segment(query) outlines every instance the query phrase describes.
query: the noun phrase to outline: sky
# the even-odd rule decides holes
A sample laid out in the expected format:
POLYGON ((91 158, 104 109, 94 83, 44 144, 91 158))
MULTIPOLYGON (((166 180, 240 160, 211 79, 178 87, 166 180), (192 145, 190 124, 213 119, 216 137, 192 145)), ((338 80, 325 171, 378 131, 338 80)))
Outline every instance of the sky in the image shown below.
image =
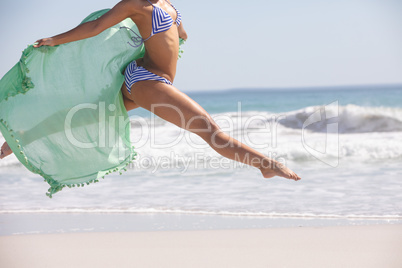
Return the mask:
MULTIPOLYGON (((199 1, 171 0, 182 14, 184 26, 188 34, 188 40, 183 47, 184 53, 179 61, 175 86, 185 92, 208 90, 245 88, 278 88, 319 87, 363 85, 402 84, 402 0, 291 0, 213 1, 209 0, 199 1)), ((40 0, 31 1, 11 0, 2 0, 0 4, 1 45, 0 56, 0 78, 20 59, 21 51, 38 39, 55 35, 74 28, 84 18, 93 11, 113 7, 118 1, 106 0, 76 0, 62 1, 40 0)))

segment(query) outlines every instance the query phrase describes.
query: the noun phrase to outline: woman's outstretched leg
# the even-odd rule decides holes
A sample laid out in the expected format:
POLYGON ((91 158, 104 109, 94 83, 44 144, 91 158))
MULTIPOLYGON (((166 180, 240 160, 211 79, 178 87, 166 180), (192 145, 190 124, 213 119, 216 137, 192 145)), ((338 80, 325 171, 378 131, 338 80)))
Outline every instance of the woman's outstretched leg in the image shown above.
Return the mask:
POLYGON ((134 84, 131 90, 131 95, 123 85, 123 94, 129 99, 134 100, 136 104, 152 112, 158 116, 178 126, 199 135, 203 139, 216 151, 224 157, 259 168, 265 178, 269 178, 275 176, 279 176, 295 180, 300 180, 299 176, 282 164, 265 156, 257 151, 231 137, 222 131, 207 112, 197 103, 186 95, 171 85, 155 81, 141 81, 134 84))

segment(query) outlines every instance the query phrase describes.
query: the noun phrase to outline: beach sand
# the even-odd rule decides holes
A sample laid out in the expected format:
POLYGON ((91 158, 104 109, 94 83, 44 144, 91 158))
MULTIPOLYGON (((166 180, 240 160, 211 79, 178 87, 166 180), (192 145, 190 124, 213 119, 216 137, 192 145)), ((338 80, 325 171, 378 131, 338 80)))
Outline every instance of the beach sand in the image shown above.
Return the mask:
POLYGON ((375 267, 398 268, 402 267, 402 225, 372 225, 368 226, 305 227, 229 230, 126 232, 51 234, 0 236, 0 267, 18 267, 28 268, 42 267, 187 267, 295 267, 375 267))

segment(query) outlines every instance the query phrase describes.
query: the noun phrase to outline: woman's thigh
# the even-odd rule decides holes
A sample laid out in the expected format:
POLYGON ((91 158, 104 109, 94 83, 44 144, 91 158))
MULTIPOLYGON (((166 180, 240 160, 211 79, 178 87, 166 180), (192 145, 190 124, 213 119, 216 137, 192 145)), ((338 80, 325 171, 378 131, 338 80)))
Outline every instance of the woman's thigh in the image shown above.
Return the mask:
POLYGON ((201 134, 206 132, 215 131, 218 127, 209 114, 197 103, 185 94, 173 86, 156 81, 141 81, 134 84, 131 90, 131 94, 127 91, 123 93, 141 107, 150 111, 160 117, 180 127, 188 130, 197 134, 201 134))

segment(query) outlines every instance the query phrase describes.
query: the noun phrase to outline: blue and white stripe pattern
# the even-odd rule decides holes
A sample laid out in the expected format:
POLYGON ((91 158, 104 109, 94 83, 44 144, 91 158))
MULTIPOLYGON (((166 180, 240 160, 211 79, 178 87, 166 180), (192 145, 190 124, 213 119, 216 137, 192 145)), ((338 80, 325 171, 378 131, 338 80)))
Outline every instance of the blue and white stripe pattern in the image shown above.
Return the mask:
MULTIPOLYGON (((148 0, 147 1, 153 6, 152 19, 152 30, 151 34, 148 38, 144 39, 141 36, 131 29, 127 27, 120 27, 120 29, 125 28, 131 31, 135 35, 131 38, 134 44, 128 43, 129 45, 136 48, 140 46, 154 35, 161 32, 167 31, 173 25, 173 20, 169 14, 165 11, 159 7, 154 5, 148 0)), ((175 22, 178 28, 181 22, 181 15, 179 11, 175 8, 173 4, 165 0, 174 8, 177 14, 175 22)))
POLYGON ((137 65, 136 61, 132 61, 127 67, 125 71, 125 84, 129 93, 131 94, 131 88, 134 83, 141 81, 151 80, 160 81, 170 85, 173 83, 168 80, 149 71, 142 67, 137 65))
MULTIPOLYGON (((161 8, 153 4, 148 0, 147 1, 153 6, 152 21, 152 30, 151 35, 147 38, 143 40, 144 42, 151 38, 153 35, 162 32, 166 31, 170 29, 173 23, 173 20, 171 16, 165 11, 161 8)), ((176 11, 177 15, 177 17, 175 21, 176 25, 179 26, 181 22, 181 14, 172 4, 166 0, 176 11)))
POLYGON ((181 13, 178 11, 174 5, 170 3, 172 7, 176 10, 177 16, 177 17, 175 21, 177 27, 179 27, 181 22, 182 16, 181 18, 181 13))

